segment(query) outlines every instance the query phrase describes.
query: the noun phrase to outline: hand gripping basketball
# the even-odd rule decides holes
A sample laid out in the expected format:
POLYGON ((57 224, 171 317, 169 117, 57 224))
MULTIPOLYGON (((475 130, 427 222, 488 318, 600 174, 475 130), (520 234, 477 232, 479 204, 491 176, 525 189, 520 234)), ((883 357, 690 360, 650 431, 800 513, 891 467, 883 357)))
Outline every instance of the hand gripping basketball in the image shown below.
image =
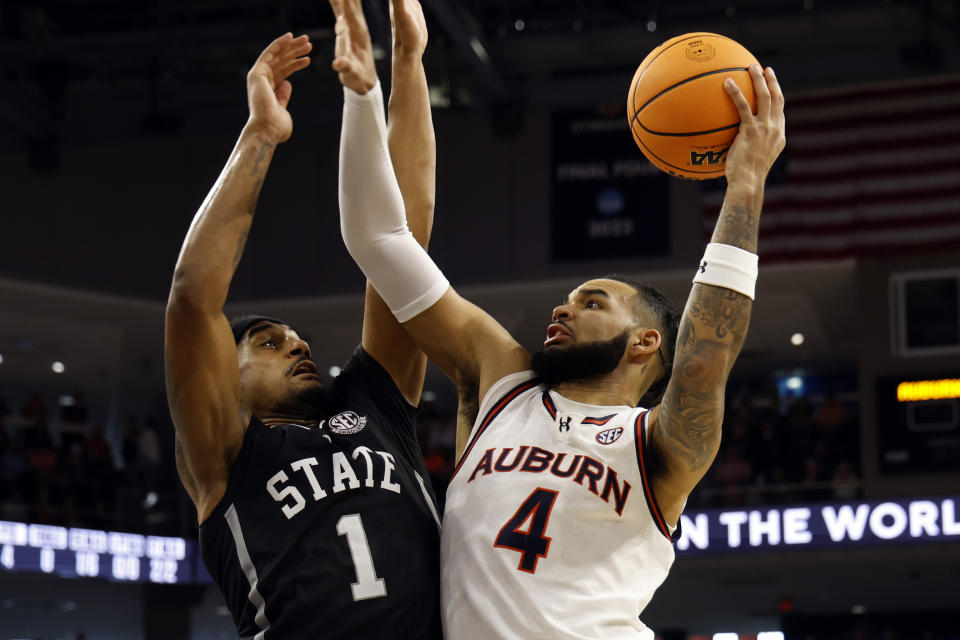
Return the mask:
POLYGON ((736 107, 741 120, 739 130, 727 155, 725 174, 729 183, 746 182, 760 186, 785 145, 784 97, 772 68, 761 71, 759 65, 750 65, 749 70, 756 96, 757 114, 752 113, 749 103, 736 83, 728 78, 724 83, 724 88, 736 107))

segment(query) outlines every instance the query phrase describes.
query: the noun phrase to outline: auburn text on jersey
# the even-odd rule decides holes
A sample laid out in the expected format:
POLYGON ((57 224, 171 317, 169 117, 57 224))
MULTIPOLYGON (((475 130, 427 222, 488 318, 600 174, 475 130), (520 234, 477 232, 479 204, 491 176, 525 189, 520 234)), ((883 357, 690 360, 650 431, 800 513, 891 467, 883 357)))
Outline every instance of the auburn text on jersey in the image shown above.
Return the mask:
POLYGON ((602 462, 583 454, 557 453, 535 446, 522 445, 514 452, 513 447, 493 448, 487 449, 470 475, 468 482, 493 473, 515 472, 538 473, 546 472, 561 478, 568 478, 609 503, 612 496, 614 509, 621 516, 631 489, 630 483, 625 480, 620 484, 616 471, 602 462))

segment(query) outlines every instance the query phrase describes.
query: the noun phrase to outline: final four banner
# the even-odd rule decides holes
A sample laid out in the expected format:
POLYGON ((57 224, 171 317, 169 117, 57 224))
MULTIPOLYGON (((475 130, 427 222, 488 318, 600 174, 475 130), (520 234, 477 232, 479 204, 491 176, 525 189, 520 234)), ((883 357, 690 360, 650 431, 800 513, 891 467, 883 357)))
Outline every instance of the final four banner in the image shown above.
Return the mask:
POLYGON ((635 144, 627 124, 624 106, 583 110, 555 112, 552 117, 551 196, 551 259, 555 262, 571 262, 603 258, 614 259, 662 256, 669 253, 669 177, 648 163, 635 144))
POLYGON ((711 510, 681 515, 682 535, 676 545, 678 555, 714 553, 748 553, 760 551, 801 551, 805 549, 819 549, 890 546, 947 542, 960 542, 960 496, 935 497, 879 501, 845 502, 794 505, 785 507, 762 506, 738 510, 711 510))

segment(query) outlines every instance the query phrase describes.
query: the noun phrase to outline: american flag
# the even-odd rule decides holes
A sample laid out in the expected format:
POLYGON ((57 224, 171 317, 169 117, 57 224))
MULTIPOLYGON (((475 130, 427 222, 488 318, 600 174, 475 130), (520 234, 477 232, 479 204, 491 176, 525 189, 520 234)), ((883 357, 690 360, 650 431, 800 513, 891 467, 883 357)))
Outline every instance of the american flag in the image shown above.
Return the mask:
MULTIPOLYGON (((954 75, 786 95, 787 146, 781 159, 780 177, 768 180, 760 229, 759 252, 762 261, 826 260, 856 256, 883 256, 960 248, 960 76, 954 75)), ((704 234, 712 233, 723 197, 722 191, 703 191, 704 234)))

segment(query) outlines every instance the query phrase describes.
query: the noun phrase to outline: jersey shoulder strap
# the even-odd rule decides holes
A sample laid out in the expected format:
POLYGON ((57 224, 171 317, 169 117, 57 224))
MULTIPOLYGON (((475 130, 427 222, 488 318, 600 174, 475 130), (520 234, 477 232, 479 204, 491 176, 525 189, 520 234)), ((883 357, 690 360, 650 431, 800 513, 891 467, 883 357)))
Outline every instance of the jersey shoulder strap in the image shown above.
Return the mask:
POLYGON ((541 385, 533 371, 522 371, 505 376, 493 384, 485 395, 480 404, 477 419, 472 428, 468 444, 454 470, 454 476, 469 455, 476 442, 494 419, 512 402, 524 393, 541 385))

